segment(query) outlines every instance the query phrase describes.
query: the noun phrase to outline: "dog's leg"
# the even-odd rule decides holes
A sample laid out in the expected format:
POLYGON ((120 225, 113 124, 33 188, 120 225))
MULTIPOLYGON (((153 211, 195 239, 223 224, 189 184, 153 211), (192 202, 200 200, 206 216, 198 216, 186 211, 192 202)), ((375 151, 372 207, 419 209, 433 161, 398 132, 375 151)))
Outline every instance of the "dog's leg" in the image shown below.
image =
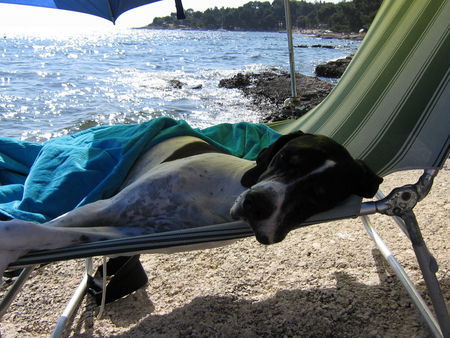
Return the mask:
POLYGON ((53 249, 73 245, 78 243, 89 242, 120 237, 124 235, 117 229, 111 227, 73 228, 61 228, 48 226, 48 223, 42 225, 31 222, 19 220, 8 221, 0 222, 0 250, 14 250, 12 251, 24 250, 53 249))
POLYGON ((2 285, 2 279, 4 270, 7 268, 10 263, 15 261, 21 256, 25 254, 27 252, 22 251, 18 251, 0 250, 0 285, 2 285))
POLYGON ((70 211, 44 224, 47 226, 54 227, 64 227, 68 228, 79 227, 102 227, 112 225, 115 219, 115 209, 111 207, 111 200, 101 200, 91 203, 85 205, 70 211))
POLYGON ((96 241, 121 237, 124 235, 118 230, 111 227, 77 228, 60 228, 47 226, 46 224, 41 225, 36 223, 19 220, 12 220, 0 222, 0 281, 4 270, 10 263, 31 250, 37 250, 52 249, 70 246, 79 243, 96 241))

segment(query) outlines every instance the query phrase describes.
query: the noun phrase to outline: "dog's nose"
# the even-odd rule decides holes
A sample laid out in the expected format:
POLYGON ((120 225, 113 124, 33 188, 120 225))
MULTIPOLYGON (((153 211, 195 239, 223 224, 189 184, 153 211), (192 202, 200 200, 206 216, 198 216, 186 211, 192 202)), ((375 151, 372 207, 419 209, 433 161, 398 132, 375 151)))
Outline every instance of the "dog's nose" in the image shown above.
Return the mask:
POLYGON ((258 242, 265 245, 269 245, 272 244, 272 243, 267 235, 263 234, 256 234, 256 238, 258 242))
POLYGON ((272 214, 274 207, 270 200, 264 192, 254 189, 256 190, 249 190, 242 202, 242 209, 244 216, 245 216, 253 220, 260 220, 268 218, 272 214))

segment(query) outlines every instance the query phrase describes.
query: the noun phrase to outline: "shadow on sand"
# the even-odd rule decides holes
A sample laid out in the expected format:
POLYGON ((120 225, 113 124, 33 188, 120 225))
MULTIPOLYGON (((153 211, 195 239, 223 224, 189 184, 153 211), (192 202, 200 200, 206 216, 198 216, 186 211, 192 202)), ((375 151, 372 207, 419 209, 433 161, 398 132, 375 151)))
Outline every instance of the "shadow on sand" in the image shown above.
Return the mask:
MULTIPOLYGON (((232 296, 208 296, 196 298, 188 304, 164 315, 151 315, 155 308, 144 289, 107 306, 105 316, 118 327, 127 327, 136 323, 131 329, 114 337, 136 337, 144 335, 154 337, 275 337, 341 337, 356 336, 363 337, 386 336, 424 337, 431 336, 428 329, 396 277, 391 272, 379 255, 378 251, 373 250, 380 282, 375 285, 361 284, 346 272, 335 272, 336 286, 332 288, 285 290, 278 292, 272 297, 262 301, 243 300, 232 296)), ((79 337, 96 336, 92 323, 88 323, 86 314, 90 312, 92 318, 92 309, 86 308, 80 319, 73 329, 72 335, 79 337)), ((450 292, 450 279, 440 281, 447 298, 450 292)), ((421 284, 417 287, 422 293, 425 286, 421 284)))

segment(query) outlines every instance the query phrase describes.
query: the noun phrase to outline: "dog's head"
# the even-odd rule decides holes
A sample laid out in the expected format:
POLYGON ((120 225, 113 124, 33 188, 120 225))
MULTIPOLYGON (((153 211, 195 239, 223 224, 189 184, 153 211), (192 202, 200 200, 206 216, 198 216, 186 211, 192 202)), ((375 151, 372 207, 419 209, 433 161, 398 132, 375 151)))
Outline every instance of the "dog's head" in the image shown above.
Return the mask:
POLYGON ((364 197, 371 197, 375 194, 382 179, 373 173, 362 161, 354 160, 345 148, 328 137, 297 132, 282 137, 260 153, 256 161, 256 166, 246 172, 241 179, 241 184, 249 189, 243 192, 236 200, 230 211, 233 219, 242 219, 249 223, 255 233, 257 240, 264 244, 271 244, 281 241, 293 227, 315 214, 330 209, 351 195, 355 194, 364 197))

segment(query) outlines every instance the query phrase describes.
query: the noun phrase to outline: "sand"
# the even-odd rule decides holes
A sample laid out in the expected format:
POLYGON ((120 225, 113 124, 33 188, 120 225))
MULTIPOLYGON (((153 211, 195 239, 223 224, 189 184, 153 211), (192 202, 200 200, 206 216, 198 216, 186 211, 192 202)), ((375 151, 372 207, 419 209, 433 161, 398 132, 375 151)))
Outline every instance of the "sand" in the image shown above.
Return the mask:
MULTIPOLYGON (((146 254, 141 257, 150 281, 146 287, 127 297, 108 305, 102 318, 96 318, 98 309, 90 299, 84 300, 66 335, 74 337, 266 337, 378 337, 427 337, 431 334, 395 275, 383 260, 358 219, 354 219, 304 227, 290 233, 287 239, 273 246, 262 246, 252 238, 243 239, 224 247, 169 255, 146 254)), ((46 337, 52 332, 55 322, 76 287, 83 269, 83 259, 53 264, 37 269, 0 323, 1 337, 46 337)), ((450 168, 448 162, 435 181, 432 191, 415 209, 426 242, 439 263, 440 269, 437 275, 448 304, 450 299, 450 235, 449 224, 450 196, 448 187, 450 168)), ((386 217, 372 217, 376 229, 385 239, 428 302, 423 281, 410 245, 399 228, 386 217)), ((386 193, 395 185, 415 182, 420 172, 415 171, 388 175, 382 188, 386 193)), ((4 294, 7 284, 0 288, 0 295, 4 294)))

